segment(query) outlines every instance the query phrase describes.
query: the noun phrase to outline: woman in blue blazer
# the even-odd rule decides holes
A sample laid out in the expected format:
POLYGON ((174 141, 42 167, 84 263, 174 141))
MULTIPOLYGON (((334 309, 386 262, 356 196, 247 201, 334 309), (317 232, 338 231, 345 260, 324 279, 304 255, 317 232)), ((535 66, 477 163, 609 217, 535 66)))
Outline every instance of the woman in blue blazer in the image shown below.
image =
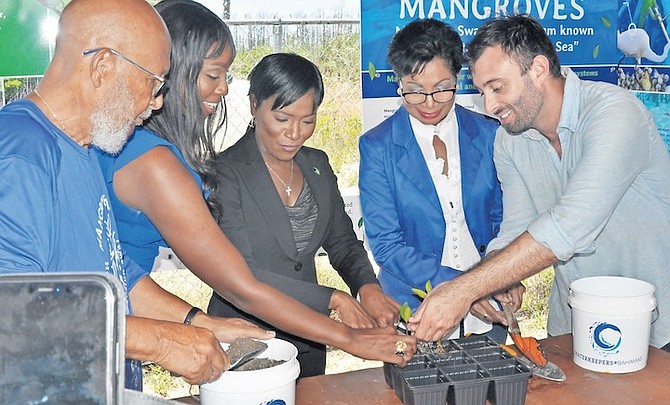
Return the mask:
MULTIPOLYGON (((397 32, 389 46, 388 59, 397 76, 403 105, 390 117, 361 137, 359 143, 361 157, 359 188, 366 234, 375 259, 381 268, 378 277, 384 290, 401 303, 406 302, 415 310, 421 302, 412 292, 412 288, 423 289, 428 280, 434 286, 455 277, 475 264, 485 255, 487 243, 497 235, 502 216, 502 194, 492 158, 494 136, 499 125, 497 121, 454 104, 457 78, 462 62, 462 43, 457 33, 438 19, 416 20, 397 32)), ((489 309, 478 312, 479 319, 469 315, 452 337, 465 333, 483 333, 492 329, 490 320, 499 308, 487 307, 484 299, 480 305, 489 309)), ((505 338, 504 329, 494 329, 493 337, 499 340, 505 338)))

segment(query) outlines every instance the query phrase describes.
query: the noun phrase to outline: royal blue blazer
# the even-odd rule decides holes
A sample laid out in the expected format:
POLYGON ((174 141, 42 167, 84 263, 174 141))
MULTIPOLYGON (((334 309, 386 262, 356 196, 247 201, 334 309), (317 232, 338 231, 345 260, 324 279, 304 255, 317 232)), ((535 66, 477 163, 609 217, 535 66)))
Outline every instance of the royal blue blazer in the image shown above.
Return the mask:
MULTIPOLYGON (((423 289, 427 279, 435 286, 459 275, 460 271, 440 265, 445 237, 445 221, 438 197, 427 166, 412 130, 407 110, 402 105, 393 115, 363 135, 359 140, 360 160, 359 186, 365 232, 374 257, 380 268, 378 277, 385 292, 401 303, 408 302, 411 308, 417 308, 421 301, 410 291, 413 287, 423 289)), ((499 124, 496 120, 456 105, 462 180, 462 192, 466 221, 473 240, 481 256, 485 256, 487 244, 497 235, 502 217, 502 193, 493 161, 493 141, 499 124)))

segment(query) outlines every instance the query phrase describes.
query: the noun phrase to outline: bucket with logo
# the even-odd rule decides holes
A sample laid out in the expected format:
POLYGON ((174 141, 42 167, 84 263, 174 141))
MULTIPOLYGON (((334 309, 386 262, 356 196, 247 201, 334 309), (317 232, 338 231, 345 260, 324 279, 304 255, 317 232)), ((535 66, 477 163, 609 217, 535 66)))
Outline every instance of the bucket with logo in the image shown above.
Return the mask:
POLYGON ((633 278, 606 276, 582 278, 571 283, 568 302, 572 309, 573 359, 578 366, 593 371, 612 373, 625 373, 639 370, 646 367, 653 310, 657 305, 654 297, 655 287, 650 283, 633 278))
MULTIPOLYGON (((239 405, 295 405, 295 394, 296 380, 300 372, 300 368, 297 358, 297 348, 289 342, 275 338, 263 341, 269 346, 265 351, 259 354, 257 358, 266 358, 274 360, 283 360, 282 363, 271 367, 257 370, 224 372, 217 381, 200 385, 200 404, 205 405, 234 404, 239 405)), ((225 350, 228 345, 222 343, 225 350)))

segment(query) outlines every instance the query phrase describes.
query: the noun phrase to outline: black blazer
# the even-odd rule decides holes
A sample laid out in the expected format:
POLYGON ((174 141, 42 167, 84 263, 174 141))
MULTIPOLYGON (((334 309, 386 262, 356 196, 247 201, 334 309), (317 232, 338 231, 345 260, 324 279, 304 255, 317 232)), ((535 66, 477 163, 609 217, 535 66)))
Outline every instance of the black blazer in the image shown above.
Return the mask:
MULTIPOLYGON (((362 285, 369 283, 379 284, 362 243, 357 239, 337 186, 336 177, 323 151, 303 146, 295 157, 295 162, 300 168, 313 194, 318 207, 318 214, 314 231, 310 242, 302 253, 297 252, 288 215, 263 160, 256 142, 254 131, 250 129, 236 144, 221 154, 216 162, 219 186, 216 195, 222 206, 222 216, 219 222, 221 229, 242 254, 257 278, 294 297, 316 311, 328 315, 328 306, 333 289, 317 285, 315 262, 315 254, 322 245, 333 267, 340 274, 355 297, 362 285)), ((239 316, 258 321, 214 294, 208 311, 215 316, 239 316)))

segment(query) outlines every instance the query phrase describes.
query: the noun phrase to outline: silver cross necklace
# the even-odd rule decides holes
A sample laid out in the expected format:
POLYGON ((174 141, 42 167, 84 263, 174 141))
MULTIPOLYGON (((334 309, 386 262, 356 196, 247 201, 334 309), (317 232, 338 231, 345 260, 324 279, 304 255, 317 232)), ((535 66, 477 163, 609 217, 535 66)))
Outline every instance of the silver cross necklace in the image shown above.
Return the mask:
POLYGON ((285 188, 285 191, 288 197, 290 197, 292 190, 291 185, 293 177, 294 171, 294 162, 295 161, 291 160, 291 171, 289 180, 288 184, 284 182, 280 176, 266 163, 265 164, 272 174, 274 174, 281 183, 285 188))

